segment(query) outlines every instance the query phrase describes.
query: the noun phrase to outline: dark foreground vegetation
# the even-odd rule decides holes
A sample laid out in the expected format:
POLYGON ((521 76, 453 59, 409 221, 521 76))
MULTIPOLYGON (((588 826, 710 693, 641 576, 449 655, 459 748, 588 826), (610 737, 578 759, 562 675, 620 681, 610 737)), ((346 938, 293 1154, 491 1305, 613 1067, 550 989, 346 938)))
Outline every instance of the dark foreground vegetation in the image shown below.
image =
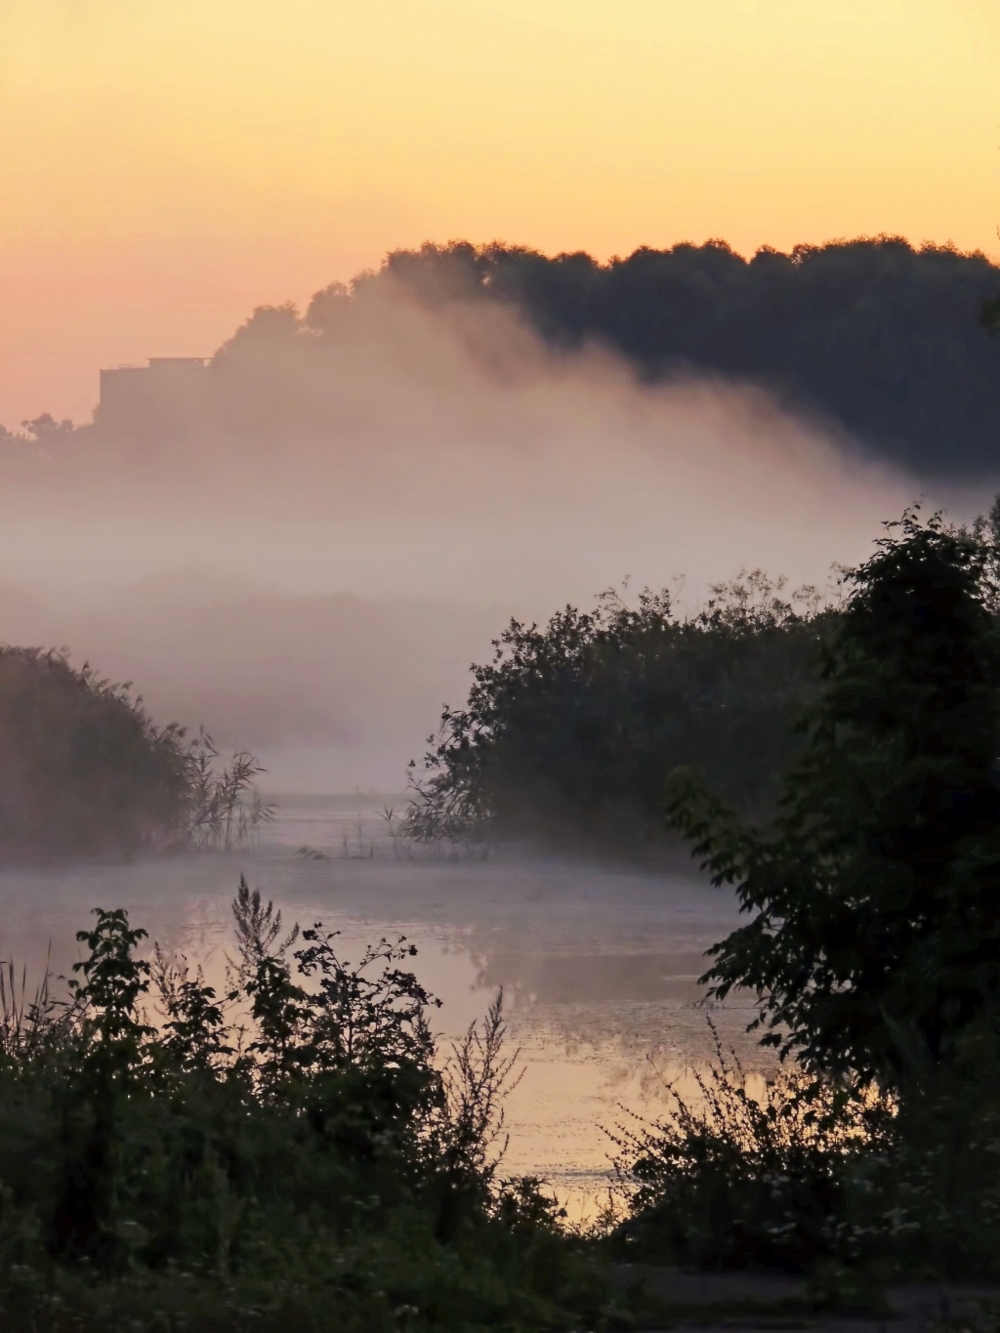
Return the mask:
POLYGON ((805 743, 784 780, 776 817, 759 826, 742 821, 694 772, 678 770, 668 783, 667 818, 690 839, 715 883, 733 885, 748 923, 713 948, 707 980, 716 1000, 743 986, 755 992, 760 1003, 753 1027, 795 1065, 759 1098, 749 1097, 738 1071, 705 1083, 706 1104, 664 1126, 645 1127, 626 1141, 641 1186, 628 1232, 638 1249, 708 1263, 840 1260, 873 1272, 997 1277, 1000 1252, 1000 811, 1000 633, 995 534, 949 530, 936 518, 924 526, 911 513, 891 529, 870 561, 847 577, 851 592, 824 652, 821 695, 800 721, 805 743))
POLYGON ((42 1330, 287 1329, 366 1333, 384 1329, 544 1329, 604 1327, 611 1315, 603 1268, 558 1230, 554 1207, 531 1180, 503 1181, 496 1170, 503 1147, 502 1097, 514 1064, 504 1053, 501 998, 442 1062, 429 1024, 436 1003, 408 968, 415 948, 381 941, 352 966, 337 955, 335 936, 320 927, 283 933, 281 915, 242 882, 233 904, 236 952, 221 996, 183 962, 141 954, 142 933, 119 911, 98 911, 93 929, 78 936, 86 951, 62 1000, 47 987, 25 1005, 12 972, 5 978, 0 1036, 0 1306, 5 1327, 42 1330))
POLYGON ((848 595, 824 637, 816 695, 800 716, 800 742, 768 818, 746 822, 692 769, 677 768, 666 785, 665 814, 719 883, 734 886, 748 922, 714 947, 706 980, 716 1001, 747 987, 759 998, 754 1025, 787 1061, 771 1080, 754 1084, 722 1050, 689 1104, 677 1095, 661 1121, 628 1120, 612 1134, 621 1189, 617 1206, 588 1236, 568 1232, 536 1181, 502 1178, 503 1100, 517 1061, 504 1052, 502 999, 450 1054, 439 1050, 431 1029, 435 1003, 410 969, 411 947, 381 941, 352 966, 323 927, 284 932, 280 916, 242 881, 234 903, 235 950, 224 992, 154 949, 119 911, 100 911, 62 998, 46 985, 29 1005, 8 970, 0 1035, 0 1301, 8 1327, 39 1329, 567 1330, 670 1327, 685 1313, 643 1293, 641 1264, 722 1270, 748 1267, 807 1273, 810 1305, 882 1313, 882 1286, 903 1279, 1000 1281, 1000 590, 996 533, 988 522, 966 532, 909 514, 890 528, 871 561, 846 576, 848 595))
POLYGON ((158 727, 128 689, 100 678, 89 666, 74 670, 64 654, 2 645, 0 649, 0 858, 121 856, 186 847, 231 847, 245 842, 269 812, 253 784, 261 769, 247 752, 238 752, 228 767, 221 764, 210 737, 202 733, 191 741, 177 725, 158 727))

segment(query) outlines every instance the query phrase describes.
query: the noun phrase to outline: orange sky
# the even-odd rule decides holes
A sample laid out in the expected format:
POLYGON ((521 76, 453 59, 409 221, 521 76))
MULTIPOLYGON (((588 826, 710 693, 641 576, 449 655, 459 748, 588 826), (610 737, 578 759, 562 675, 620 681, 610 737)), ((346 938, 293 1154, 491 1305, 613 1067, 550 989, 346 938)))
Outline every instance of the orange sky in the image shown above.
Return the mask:
POLYGON ((95 402, 98 366, 163 354, 209 354, 256 303, 304 298, 321 285, 377 262, 387 248, 433 239, 510 240, 553 251, 583 247, 600 256, 721 235, 740 250, 882 231, 1000 252, 1000 7, 995 0, 306 0, 0 0, 0 421, 12 425, 44 408, 84 420, 95 402))

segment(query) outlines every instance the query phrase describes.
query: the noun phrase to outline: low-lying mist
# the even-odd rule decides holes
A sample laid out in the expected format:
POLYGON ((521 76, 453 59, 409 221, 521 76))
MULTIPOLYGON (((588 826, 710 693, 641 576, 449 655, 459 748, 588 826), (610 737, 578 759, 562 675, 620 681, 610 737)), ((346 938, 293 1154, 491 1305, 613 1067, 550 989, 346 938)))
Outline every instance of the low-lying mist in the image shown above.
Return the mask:
POLYGON ((586 602, 608 584, 672 586, 680 606, 698 606, 710 584, 757 565, 796 581, 825 582, 832 562, 863 558, 882 522, 917 496, 914 480, 874 467, 830 427, 789 414, 762 391, 719 379, 691 379, 651 387, 605 349, 554 352, 504 307, 455 303, 429 308, 385 282, 363 300, 343 294, 343 316, 318 334, 288 309, 261 311, 217 354, 192 397, 172 403, 170 415, 116 426, 105 420, 32 457, 7 457, 0 510, 1 636, 9 641, 65 645, 112 677, 132 680, 157 718, 205 725, 220 743, 254 746, 271 766, 270 786, 336 790, 359 784, 397 790, 444 703, 461 701, 470 660, 483 657, 509 615, 539 619, 567 601, 586 602))

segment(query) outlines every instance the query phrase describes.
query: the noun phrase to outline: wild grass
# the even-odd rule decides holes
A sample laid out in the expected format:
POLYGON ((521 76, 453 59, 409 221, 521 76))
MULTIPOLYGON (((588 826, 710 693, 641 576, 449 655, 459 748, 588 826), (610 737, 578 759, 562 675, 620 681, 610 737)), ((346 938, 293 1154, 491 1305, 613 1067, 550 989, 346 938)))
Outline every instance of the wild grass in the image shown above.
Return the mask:
POLYGON ((256 780, 265 770, 248 751, 241 749, 234 753, 228 765, 219 765, 220 754, 209 734, 200 728, 198 735, 188 748, 189 802, 190 807, 185 830, 186 841, 195 849, 227 852, 246 849, 254 845, 262 828, 274 820, 275 806, 263 797, 256 780))
POLYGON ((219 994, 185 959, 166 957, 122 911, 97 911, 93 927, 78 934, 84 955, 63 987, 49 977, 30 994, 24 975, 8 964, 0 979, 0 1306, 9 1327, 57 1330, 128 1329, 487 1329, 531 1330, 610 1327, 614 1315, 601 1264, 556 1225, 555 1206, 534 1181, 505 1179, 503 1098, 516 1079, 517 1054, 507 1051, 502 995, 454 1047, 441 1051, 430 1022, 438 1003, 412 972, 413 946, 402 940, 373 943, 354 963, 341 956, 337 932, 284 925, 280 912, 242 880, 233 903, 233 951, 226 988, 219 994))
POLYGON ((716 1056, 707 1070, 695 1073, 696 1095, 687 1096, 665 1079, 668 1111, 653 1120, 629 1113, 609 1133, 619 1187, 606 1221, 612 1252, 629 1261, 712 1269, 771 1268, 808 1274, 814 1301, 873 1308, 881 1283, 917 1280, 1000 1281, 1000 1083, 995 1076, 964 1085, 942 1078, 928 1084, 921 1099, 903 1102, 874 1085, 817 1078, 791 1063, 766 1078, 748 1076, 734 1053, 724 1051, 713 1028, 716 1056))
POLYGON ((805 1270, 818 1259, 839 1253, 845 1178, 860 1161, 885 1147, 894 1112, 893 1101, 872 1087, 855 1093, 815 1079, 793 1066, 750 1080, 736 1053, 726 1052, 709 1017, 715 1055, 706 1071, 694 1071, 696 1097, 685 1097, 673 1081, 661 1080, 669 1101, 667 1114, 652 1121, 633 1114, 610 1133, 618 1179, 625 1186, 629 1216, 616 1233, 623 1250, 637 1256, 688 1265, 727 1268, 765 1264, 805 1270))

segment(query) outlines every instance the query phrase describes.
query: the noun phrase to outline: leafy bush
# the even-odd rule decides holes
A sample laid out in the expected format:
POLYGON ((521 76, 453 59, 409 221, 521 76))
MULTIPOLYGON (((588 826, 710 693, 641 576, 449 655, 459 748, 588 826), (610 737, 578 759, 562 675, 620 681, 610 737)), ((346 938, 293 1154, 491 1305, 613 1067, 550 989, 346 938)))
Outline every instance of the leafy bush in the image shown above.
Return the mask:
POLYGON ((704 611, 690 620, 675 615, 668 593, 642 593, 633 608, 614 593, 605 594, 592 612, 567 607, 541 629, 514 621, 497 642, 493 663, 473 667, 474 682, 464 709, 445 709, 439 742, 427 756, 407 818, 407 833, 421 840, 560 831, 599 833, 624 841, 650 836, 660 825, 664 784, 670 772, 681 764, 697 764, 742 810, 766 812, 797 743, 787 727, 794 710, 817 689, 818 646, 833 616, 808 587, 789 596, 757 570, 717 589, 704 611))
POLYGON ((839 1261, 937 1277, 997 1277, 1000 1251, 1000 785, 998 781, 998 513, 967 531, 909 512, 889 529, 872 559, 846 576, 853 588, 825 650, 822 693, 802 720, 805 744, 789 769, 776 817, 758 827, 740 819, 695 773, 678 771, 670 781, 668 817, 691 841, 718 883, 732 883, 749 922, 711 949, 710 994, 723 999, 739 987, 756 993, 760 1006, 749 1030, 763 1029, 762 1042, 797 1060, 799 1072, 780 1074, 756 1097, 724 1062, 701 1087, 706 1105, 692 1110, 677 1099, 672 1118, 620 1138, 623 1173, 638 1186, 624 1239, 678 1258, 710 1263, 839 1261))
POLYGON ((0 645, 0 856, 120 856, 143 850, 159 851, 180 846, 228 848, 246 841, 271 812, 253 784, 261 770, 250 755, 238 751, 229 766, 219 766, 219 754, 205 732, 190 742, 179 725, 157 726, 129 689, 100 678, 89 665, 74 670, 64 653, 0 645))
POLYGON ((0 852, 7 855, 64 854, 118 854, 146 846, 169 846, 183 835, 189 808, 189 760, 182 732, 177 726, 157 727, 127 690, 99 678, 89 666, 74 671, 63 654, 3 646, 0 650, 0 852))
POLYGON ((997 548, 983 537, 908 513, 889 529, 872 559, 846 576, 853 588, 825 654, 822 695, 801 722, 807 743, 787 773, 777 818, 760 828, 745 824, 696 774, 679 772, 670 780, 669 819, 693 841, 716 883, 731 883, 750 921, 714 947, 709 981, 721 999, 735 987, 749 987, 762 999, 763 1042, 795 1054, 812 1072, 879 1080, 903 1095, 943 1068, 967 1078, 996 1064, 1000 995, 1000 795, 996 766, 1000 743, 1000 664, 994 601, 997 548))
POLYGON ((665 1084, 672 1104, 667 1115, 651 1122, 637 1116, 612 1135, 619 1177, 630 1185, 628 1218, 615 1237, 624 1254, 668 1263, 723 1268, 762 1264, 801 1269, 844 1249, 848 1183, 880 1150, 888 1149, 894 1108, 889 1100, 870 1088, 856 1097, 794 1069, 773 1073, 756 1093, 737 1057, 724 1053, 714 1028, 716 1059, 709 1071, 695 1075, 699 1096, 690 1103, 670 1081, 665 1084))
POLYGON ((242 881, 234 903, 237 953, 221 996, 183 961, 137 954, 144 937, 122 911, 97 911, 94 927, 77 936, 87 951, 63 999, 46 984, 29 1003, 6 976, 0 1043, 0 1302, 10 1324, 47 1329, 153 1328, 452 1329, 554 1329, 601 1323, 608 1296, 600 1272, 556 1229, 552 1206, 531 1182, 501 1181, 502 1099, 513 1064, 503 1053, 502 997, 446 1058, 440 1058, 427 1018, 436 1003, 405 965, 416 951, 403 940, 375 945, 353 966, 336 953, 336 935, 319 927, 283 932, 281 914, 242 881))
POLYGON ((698 1095, 687 1100, 668 1082, 671 1104, 667 1114, 651 1121, 635 1115, 613 1133, 617 1171, 626 1191, 626 1217, 613 1232, 613 1251, 626 1259, 720 1269, 761 1266, 808 1272, 819 1303, 872 1304, 879 1284, 889 1280, 997 1280, 1000 1276, 1000 1100, 997 1085, 963 1084, 947 1078, 925 1086, 922 1098, 901 1101, 873 1086, 819 1079, 794 1066, 776 1070, 756 1088, 734 1056, 727 1057, 717 1042, 715 1063, 696 1078, 698 1095))

